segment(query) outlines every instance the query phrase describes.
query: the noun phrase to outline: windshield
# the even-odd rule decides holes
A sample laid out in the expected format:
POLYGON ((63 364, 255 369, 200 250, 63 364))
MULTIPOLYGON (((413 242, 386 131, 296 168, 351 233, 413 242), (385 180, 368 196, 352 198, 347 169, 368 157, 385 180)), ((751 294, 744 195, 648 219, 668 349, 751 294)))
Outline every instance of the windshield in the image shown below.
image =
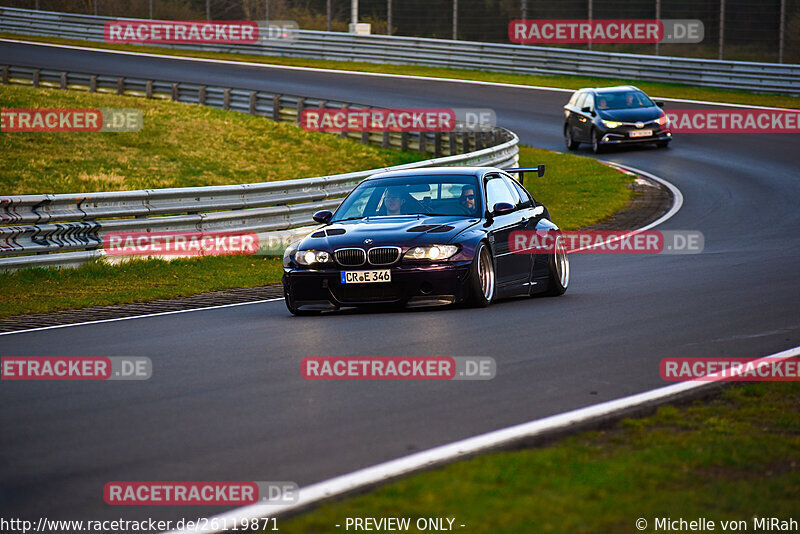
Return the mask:
POLYGON ((480 198, 477 179, 475 175, 418 175, 416 176, 400 176, 363 182, 345 199, 335 213, 332 221, 369 217, 425 214, 430 215, 452 215, 477 216, 480 212, 480 198))
POLYGON ((597 109, 602 110, 609 110, 651 107, 655 105, 646 94, 640 91, 628 91, 624 92, 597 93, 597 109))

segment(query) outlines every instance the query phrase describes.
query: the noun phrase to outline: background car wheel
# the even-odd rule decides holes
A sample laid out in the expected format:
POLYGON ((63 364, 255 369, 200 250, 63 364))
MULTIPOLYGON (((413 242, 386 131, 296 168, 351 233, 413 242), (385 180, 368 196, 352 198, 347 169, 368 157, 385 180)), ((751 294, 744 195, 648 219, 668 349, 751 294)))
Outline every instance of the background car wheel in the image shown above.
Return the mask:
POLYGON ((574 150, 578 148, 580 144, 573 139, 572 134, 569 128, 565 128, 565 143, 568 150, 574 150))
POLYGON ((298 309, 293 300, 290 293, 286 287, 284 287, 284 300, 287 308, 293 315, 300 316, 306 316, 317 315, 321 314, 321 310, 306 310, 298 309))
POLYGON ((593 129, 591 133, 592 145, 592 149, 595 154, 599 154, 602 153, 604 148, 600 141, 599 135, 593 129))
POLYGON ((656 145, 659 148, 667 148, 669 145, 669 141, 664 141, 662 142, 657 142, 656 145))
POLYGON ((559 235, 556 239, 556 243, 554 248, 554 252, 549 259, 549 272, 548 289, 545 294, 549 296, 558 296, 565 293, 569 285, 570 269, 568 257, 565 242, 563 237, 559 235))
POLYGON ((494 264, 490 250, 482 241, 478 247, 470 269, 470 296, 469 305, 476 307, 486 307, 491 303, 495 296, 496 284, 494 264))

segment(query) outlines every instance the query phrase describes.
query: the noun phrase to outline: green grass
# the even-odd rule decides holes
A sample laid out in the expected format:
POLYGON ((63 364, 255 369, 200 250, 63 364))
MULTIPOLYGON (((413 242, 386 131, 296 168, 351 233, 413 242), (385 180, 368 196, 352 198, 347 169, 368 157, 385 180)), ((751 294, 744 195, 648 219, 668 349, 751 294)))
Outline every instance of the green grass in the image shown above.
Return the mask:
POLYGON ((64 309, 146 301, 163 298, 171 298, 236 287, 256 287, 279 281, 282 273, 281 259, 273 257, 243 256, 213 256, 213 257, 177 259, 170 261, 137 259, 117 265, 111 265, 102 261, 95 261, 74 269, 24 269, 13 272, 0 272, 0 318, 29 313, 46 313, 64 309))
POLYGON ((4 108, 130 108, 142 110, 145 119, 142 131, 126 133, 0 133, 0 151, 4 163, 0 168, 0 194, 68 193, 236 184, 302 178, 392 166, 423 159, 419 153, 388 150, 323 133, 307 132, 292 124, 275 122, 263 117, 199 106, 114 95, 0 85, 0 101, 4 108))
POLYGON ((453 517, 456 530, 473 534, 588 533, 634 533, 637 518, 646 518, 649 532, 654 532, 654 518, 707 518, 716 522, 716 531, 722 531, 720 520, 745 519, 753 532, 752 516, 797 518, 800 495, 800 383, 783 383, 759 383, 726 389, 720 397, 708 403, 697 402, 687 407, 664 406, 652 417, 626 420, 609 431, 585 432, 541 448, 489 454, 404 478, 363 495, 325 504, 310 513, 277 522, 282 533, 294 534, 344 531, 346 517, 410 517, 453 517))
MULTIPOLYGON (((574 89, 585 87, 633 83, 653 97, 690 99, 789 108, 800 108, 800 97, 758 94, 748 92, 694 87, 685 85, 624 79, 572 76, 539 76, 498 73, 474 70, 428 67, 409 65, 391 65, 356 62, 261 56, 167 49, 153 46, 119 45, 78 40, 0 33, 0 37, 100 48, 145 52, 158 54, 254 62, 270 64, 321 68, 448 78, 574 89)), ((679 104, 672 104, 668 107, 678 108, 679 104)))

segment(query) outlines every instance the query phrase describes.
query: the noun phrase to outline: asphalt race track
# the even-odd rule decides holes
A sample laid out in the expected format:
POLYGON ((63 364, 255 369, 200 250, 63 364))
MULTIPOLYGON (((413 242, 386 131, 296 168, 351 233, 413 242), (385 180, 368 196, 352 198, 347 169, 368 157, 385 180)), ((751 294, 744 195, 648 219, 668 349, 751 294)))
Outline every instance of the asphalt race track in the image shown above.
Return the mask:
MULTIPOLYGON (((102 501, 103 484, 116 480, 291 480, 304 485, 393 458, 491 430, 659 387, 659 361, 665 357, 763 356, 800 344, 800 136, 771 134, 683 134, 666 150, 647 148, 604 154, 603 159, 634 166, 672 182, 685 195, 683 209, 658 229, 703 231, 706 251, 699 255, 573 255, 571 287, 564 297, 509 300, 484 309, 454 309, 381 313, 346 312, 314 318, 292 318, 281 300, 200 311, 0 336, 0 354, 7 356, 147 356, 153 360, 153 378, 144 382, 4 382, 0 390, 0 504, 3 517, 82 519, 194 518, 224 512, 224 507, 110 507, 102 501), (309 382, 301 378, 300 361, 305 356, 494 356, 498 375, 491 381, 417 382, 309 382)), ((515 131, 525 144, 562 151, 562 108, 569 94, 557 91, 149 58, 0 42, 0 63, 257 89, 394 107, 492 107, 501 125, 515 131)), ((705 107, 697 104, 667 102, 667 109, 705 107)), ((536 195, 535 178, 527 178, 527 187, 536 195)), ((578 153, 594 157, 585 145, 578 153)))

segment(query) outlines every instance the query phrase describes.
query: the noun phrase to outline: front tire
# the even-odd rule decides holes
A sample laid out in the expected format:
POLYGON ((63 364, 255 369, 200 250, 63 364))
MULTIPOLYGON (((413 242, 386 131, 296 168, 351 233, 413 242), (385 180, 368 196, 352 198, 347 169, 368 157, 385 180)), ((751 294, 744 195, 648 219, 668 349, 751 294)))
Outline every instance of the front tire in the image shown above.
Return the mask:
POLYGON ((597 132, 593 128, 591 132, 592 145, 592 149, 595 154, 600 154, 603 152, 604 148, 601 142, 600 143, 600 138, 597 132))
POLYGON ((288 287, 284 284, 284 298, 285 304, 287 308, 293 315, 298 316, 310 316, 322 314, 320 310, 303 310, 298 308, 294 302, 290 292, 289 293, 288 287))
POLYGON ((556 241, 553 254, 549 258, 549 271, 548 288, 545 295, 550 296, 559 296, 564 294, 568 288, 570 275, 570 269, 568 256, 564 239, 561 235, 557 235, 556 241))
POLYGON ((496 282, 493 258, 489 249, 484 242, 480 242, 470 269, 469 287, 470 285, 470 298, 468 304, 474 307, 486 307, 491 303, 495 296, 496 286, 496 282))
POLYGON ((669 144, 669 141, 663 141, 661 142, 657 142, 656 144, 657 148, 668 148, 669 144))

